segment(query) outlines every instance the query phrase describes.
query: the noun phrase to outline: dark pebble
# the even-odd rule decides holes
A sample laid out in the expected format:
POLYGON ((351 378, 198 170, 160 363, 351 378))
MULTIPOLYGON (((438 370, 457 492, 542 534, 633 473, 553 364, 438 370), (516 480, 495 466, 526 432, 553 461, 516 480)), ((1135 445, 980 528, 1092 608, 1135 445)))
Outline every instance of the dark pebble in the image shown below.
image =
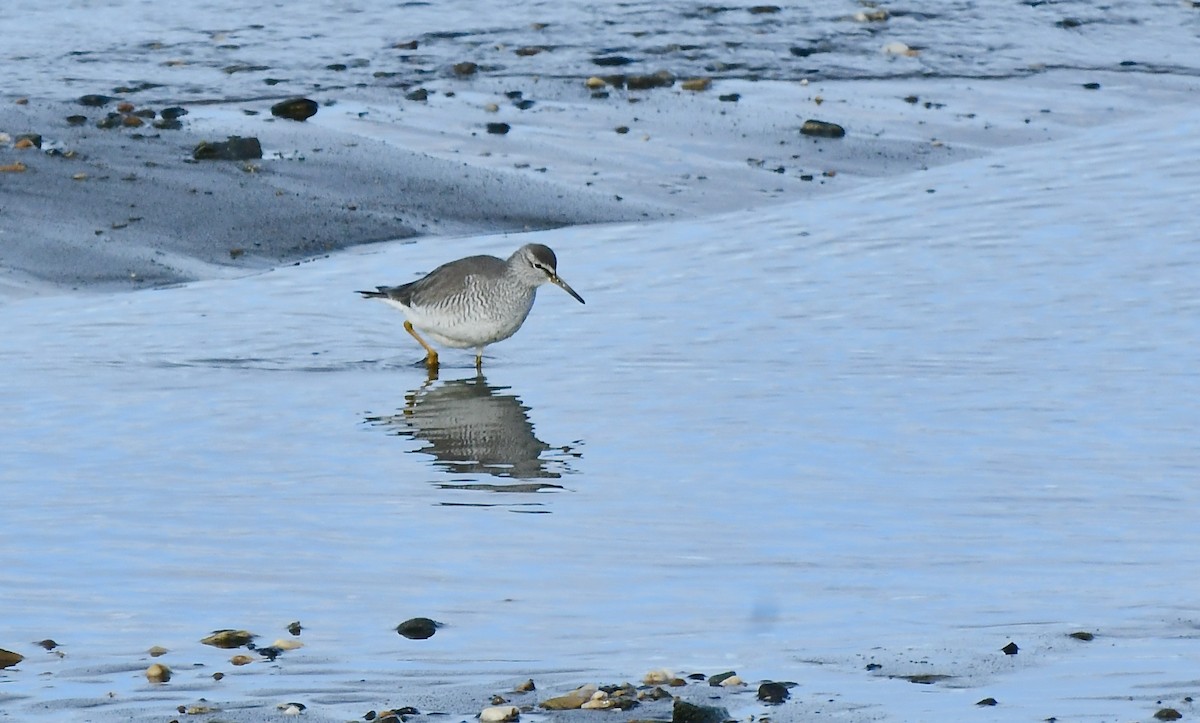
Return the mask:
POLYGON ((527 99, 523 99, 515 102, 514 105, 516 107, 520 110, 527 110, 531 108, 535 105, 535 101, 527 99))
POLYGON ((329 64, 324 67, 328 70, 337 72, 344 71, 348 69, 347 65, 343 63, 335 63, 333 64, 329 64))
POLYGON ((47 651, 55 649, 57 646, 58 648, 58 643, 52 639, 44 639, 35 643, 47 651))
POLYGON ((510 129, 510 125, 506 123, 498 122, 494 123, 488 123, 486 127, 488 133, 491 134, 503 135, 508 133, 510 129))
POLYGON ((413 40, 411 41, 403 42, 399 42, 390 46, 394 49, 407 50, 414 50, 419 48, 419 41, 413 40))
POLYGON ((92 107, 101 107, 116 99, 108 96, 96 94, 88 94, 80 97, 77 102, 81 105, 92 107))
POLYGON ((69 125, 74 126, 78 126, 83 124, 87 122, 87 117, 82 115, 73 115, 66 117, 66 121, 69 125))
POLYGON ((736 671, 728 671, 720 673, 711 676, 708 680, 709 686, 719 686, 723 681, 736 675, 736 671))
POLYGON ((514 90, 512 91, 506 91, 505 94, 506 97, 511 100, 517 100, 523 98, 523 92, 519 90, 514 90))
POLYGON ((818 48, 811 48, 794 46, 794 47, 789 48, 789 52, 794 56, 799 57, 807 57, 814 54, 825 52, 828 51, 818 48))
POLYGON ((781 7, 772 5, 761 5, 757 6, 753 6, 748 9, 751 14, 771 14, 780 12, 781 7))
POLYGON ((764 702, 772 704, 778 704, 784 702, 790 695, 787 687, 780 683, 774 682, 766 682, 759 686, 757 694, 758 699, 764 702))
POLYGON ((1178 710, 1171 708, 1162 708, 1154 714, 1154 718, 1158 720, 1171 721, 1182 719, 1182 715, 1178 710))
POLYGON ((699 681, 704 681, 707 676, 703 673, 692 673, 686 676, 688 680, 699 681))
POLYGON ((614 129, 617 134, 627 134, 630 130, 628 126, 619 126, 614 129))
POLYGON ((630 90, 643 90, 662 87, 669 87, 673 85, 675 81, 674 75, 665 70, 661 70, 653 74, 645 75, 631 75, 626 77, 625 82, 626 87, 630 90))
POLYGON ((161 118, 168 120, 173 120, 188 114, 188 112, 185 108, 177 106, 172 106, 161 110, 159 114, 161 118))
POLYGON ((911 104, 915 104, 919 102, 919 96, 913 95, 908 95, 903 100, 907 103, 911 104))
POLYGON ((317 113, 319 106, 315 101, 307 98, 292 98, 275 104, 271 108, 271 112, 274 116, 287 118, 298 121, 303 121, 317 113))
POLYGON ((122 114, 110 112, 103 118, 98 121, 96 125, 98 128, 107 129, 117 128, 121 126, 123 121, 123 117, 122 114))
POLYGON ((673 705, 672 716, 672 723, 722 723, 730 718, 728 711, 721 707, 697 705, 676 698, 673 705))
POLYGON ((527 46, 525 47, 517 48, 514 52, 517 56, 526 57, 536 55, 542 52, 545 48, 537 46, 527 46))
POLYGON ((222 69, 226 74, 232 74, 244 72, 258 72, 268 70, 269 66, 257 65, 242 64, 240 65, 236 65, 228 66, 222 69))
POLYGON ((465 61, 454 64, 452 67, 454 73, 460 76, 469 76, 475 74, 478 70, 478 66, 475 62, 465 61))
POLYGON ((258 159, 262 157, 262 149, 259 140, 253 137, 247 138, 236 136, 230 136, 227 141, 213 142, 203 141, 196 146, 193 152, 193 158, 197 160, 237 160, 258 159))
POLYGON ((1100 83, 1096 82, 1089 82, 1082 85, 1083 88, 1091 90, 1097 90, 1101 87, 1100 83))
POLYGON ((164 130, 181 130, 183 126, 181 121, 174 119, 160 119, 153 122, 152 126, 157 129, 164 130))
POLYGON ((1010 642, 1000 650, 1007 655, 1015 655, 1019 652, 1019 648, 1014 642, 1010 642))
POLYGON ((427 101, 428 97, 428 90, 423 88, 419 88, 406 94, 405 99, 412 101, 427 101))
POLYGON ((998 702, 995 698, 989 697, 981 700, 976 703, 977 706, 994 706, 998 705, 998 702))
POLYGON ((1079 631, 1068 634, 1071 638, 1082 641, 1092 641, 1094 638, 1094 634, 1089 632, 1083 631, 1079 631))
POLYGON ((846 134, 844 128, 839 125, 833 123, 817 120, 808 119, 804 122, 800 130, 801 134, 818 137, 840 138, 846 134))
POLYGON ((1075 18, 1065 18, 1055 23, 1059 27, 1065 29, 1069 29, 1078 27, 1082 25, 1082 21, 1075 18))
POLYGON ((603 67, 614 67, 626 65, 636 62, 634 59, 624 56, 602 56, 591 59, 594 64, 603 67))
POLYGON ((133 115, 137 116, 142 118, 151 119, 155 118, 156 113, 153 109, 147 108, 142 108, 144 109, 139 109, 133 112, 133 115))
POLYGON ((417 617, 405 621, 399 624, 396 629, 396 632, 405 638, 422 640, 432 637, 441 624, 429 618, 423 617, 417 617))
POLYGON ((738 102, 740 99, 740 94, 736 93, 729 94, 721 95, 717 98, 722 102, 738 102))
MULTIPOLYGON (((866 671, 877 671, 882 669, 883 665, 876 663, 870 663, 865 666, 866 671)), ((806 180, 812 180, 813 176, 808 175, 806 180)))
POLYGON ((24 133, 15 136, 13 140, 14 145, 19 144, 23 141, 27 141, 29 143, 21 145, 31 145, 41 149, 43 140, 41 135, 36 133, 24 133))

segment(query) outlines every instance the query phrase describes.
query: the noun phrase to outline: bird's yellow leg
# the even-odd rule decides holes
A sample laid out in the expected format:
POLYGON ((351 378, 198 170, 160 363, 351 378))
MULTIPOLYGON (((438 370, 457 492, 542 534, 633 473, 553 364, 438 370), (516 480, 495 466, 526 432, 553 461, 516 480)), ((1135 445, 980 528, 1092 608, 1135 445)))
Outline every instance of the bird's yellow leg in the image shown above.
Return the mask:
POLYGON ((477 351, 475 364, 477 371, 482 371, 482 349, 477 351))
POLYGON ((416 339, 427 352, 426 364, 429 369, 436 369, 439 365, 438 354, 435 349, 430 346, 416 331, 411 323, 407 319, 404 323, 404 327, 407 332, 416 339))

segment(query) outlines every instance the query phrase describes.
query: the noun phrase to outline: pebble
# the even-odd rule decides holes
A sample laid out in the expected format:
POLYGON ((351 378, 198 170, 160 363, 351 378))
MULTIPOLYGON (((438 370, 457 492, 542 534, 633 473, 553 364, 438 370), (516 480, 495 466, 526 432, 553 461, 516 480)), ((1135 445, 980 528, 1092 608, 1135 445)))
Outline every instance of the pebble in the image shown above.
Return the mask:
POLYGON ((531 679, 529 679, 524 682, 517 685, 514 689, 515 692, 522 693, 532 692, 532 691, 536 690, 535 682, 531 679))
POLYGON ((1173 708, 1162 708, 1154 714, 1154 719, 1165 721, 1172 721, 1181 719, 1182 715, 1179 711, 1173 708))
POLYGON ((507 134, 511 128, 509 124, 500 122, 501 123, 488 123, 486 126, 487 133, 501 135, 507 134))
POLYGON ((731 93, 718 96, 718 100, 722 102, 738 102, 740 99, 740 94, 736 93, 731 93))
POLYGON ((170 669, 166 666, 159 663, 153 663, 145 670, 145 675, 148 681, 152 683, 165 683, 169 681, 172 674, 170 669))
POLYGON ((419 88, 406 94, 405 99, 412 101, 428 101, 428 90, 423 88, 419 88))
POLYGON ((162 109, 159 113, 160 117, 167 120, 174 120, 188 114, 187 109, 177 106, 173 106, 162 109))
POLYGON ((660 685, 670 682, 675 676, 673 672, 664 668, 652 670, 644 675, 642 680, 645 685, 660 685))
MULTIPOLYGON (((299 636, 302 631, 302 627, 300 621, 293 621, 286 628, 289 633, 294 636, 299 636)), ((164 109, 164 114, 166 112, 164 109)))
POLYGON ((588 702, 599 689, 594 685, 588 684, 561 696, 553 697, 543 701, 538 705, 547 710, 567 710, 580 709, 584 703, 588 702))
POLYGON ((995 698, 991 697, 986 698, 982 699, 975 704, 978 706, 997 706, 998 702, 995 698))
POLYGON ((672 723, 722 723, 730 719, 730 715, 725 708, 713 706, 696 705, 676 698, 673 705, 672 716, 672 723))
POLYGON ((24 658, 23 656, 17 653, 3 649, 0 649, 0 668, 6 668, 20 663, 24 658))
MULTIPOLYGON (((214 142, 202 141, 193 149, 193 159, 198 160, 242 160, 262 158, 262 149, 259 140, 253 137, 247 138, 236 136, 230 136, 227 141, 214 142)), ((240 647, 253 639, 254 635, 245 631, 217 631, 200 642, 222 648, 233 648, 240 647)))
POLYGON ((757 698, 762 701, 771 704, 778 704, 783 702, 788 698, 790 694, 786 686, 777 682, 765 682, 760 685, 757 692, 757 698))
POLYGON ((644 90, 662 87, 669 87, 674 85, 675 79, 674 75, 664 69, 648 75, 634 75, 626 76, 624 80, 624 86, 630 90, 644 90))
POLYGON ((271 647, 280 651, 286 651, 298 649, 304 647, 304 643, 298 640, 288 639, 277 639, 272 643, 271 647))
POLYGON ((585 80, 585 86, 590 89, 595 90, 602 88, 606 86, 605 80, 597 76, 591 76, 585 80))
POLYGON ((230 663, 235 666, 245 666, 255 661, 253 657, 243 654, 238 654, 230 658, 230 663))
POLYGON ((317 113, 319 106, 315 101, 307 98, 293 98, 274 104, 271 108, 271 112, 274 116, 287 118, 298 121, 303 121, 317 113))
POLYGON ((483 709, 478 716, 480 723, 505 723, 509 721, 513 721, 519 718, 519 709, 515 706, 491 706, 483 709))
POLYGON ((1089 632, 1083 631, 1079 631, 1068 634, 1071 638, 1082 641, 1090 641, 1094 640, 1094 634, 1089 632))
POLYGON ((159 646, 155 645, 157 646, 153 646, 147 650, 147 654, 153 657, 160 657, 170 652, 165 647, 159 646))
POLYGON ((97 94, 89 94, 80 97, 77 101, 80 105, 91 107, 101 107, 115 99, 108 96, 97 94))
POLYGON ((800 133, 805 135, 818 137, 839 138, 844 137, 845 133, 844 128, 839 125, 829 122, 811 119, 805 121, 800 129, 800 133))
POLYGON ((73 115, 65 117, 66 122, 71 126, 77 126, 85 124, 88 120, 86 116, 82 115, 73 115))
POLYGON ((696 92, 709 90, 712 85, 712 79, 707 77, 702 77, 685 80, 681 84, 681 89, 696 92))
POLYGON ((917 57, 920 51, 902 42, 895 41, 885 44, 882 48, 882 52, 891 55, 902 55, 908 57, 917 57))
POLYGON ((475 74, 478 70, 478 66, 475 62, 465 61, 454 64, 452 67, 453 72, 457 75, 462 76, 469 76, 475 74))
POLYGON ((1015 642, 1010 642, 1000 650, 1007 655, 1015 655, 1019 652, 1019 648, 1015 642))
POLYGON ((396 632, 405 638, 421 640, 431 638, 442 624, 427 617, 417 617, 405 621, 399 624, 396 628, 396 632))
MULTIPOLYGON (((223 629, 214 631, 208 636, 199 641, 203 644, 224 649, 231 649, 241 647, 249 643, 257 636, 245 630, 223 629)), ((230 136, 230 141, 239 140, 254 141, 254 145, 258 143, 257 139, 242 139, 236 136, 230 136)), ((203 142, 197 146, 197 153, 202 145, 217 145, 203 142)), ((261 148, 258 156, 261 157, 261 148)))

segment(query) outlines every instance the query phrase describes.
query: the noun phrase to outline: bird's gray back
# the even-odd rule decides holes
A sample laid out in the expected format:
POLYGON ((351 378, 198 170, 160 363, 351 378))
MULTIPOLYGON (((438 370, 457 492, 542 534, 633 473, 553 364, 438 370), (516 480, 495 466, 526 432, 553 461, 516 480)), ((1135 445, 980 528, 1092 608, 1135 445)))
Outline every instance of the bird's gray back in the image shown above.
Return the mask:
POLYGON ((467 288, 469 277, 474 276, 489 280, 498 279, 504 275, 506 267, 505 262, 495 257, 487 255, 479 255, 460 259, 441 265, 421 279, 403 285, 381 288, 387 297, 405 306, 439 306, 447 300, 462 295, 467 288))

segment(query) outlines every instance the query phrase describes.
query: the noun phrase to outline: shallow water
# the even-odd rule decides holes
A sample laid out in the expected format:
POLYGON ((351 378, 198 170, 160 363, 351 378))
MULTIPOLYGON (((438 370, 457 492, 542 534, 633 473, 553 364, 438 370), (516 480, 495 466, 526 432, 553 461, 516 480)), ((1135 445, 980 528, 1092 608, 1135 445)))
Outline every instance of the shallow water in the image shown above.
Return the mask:
MULTIPOLYGON (((2 617, 9 647, 50 636, 63 643, 67 661, 30 656, 20 672, 6 671, 4 691, 53 699, 55 692, 28 679, 118 654, 138 671, 137 654, 152 643, 213 667, 226 656, 194 644, 207 630, 243 626, 271 638, 288 620, 306 623, 308 648, 281 658, 280 673, 329 660, 337 671, 392 668, 519 677, 528 669, 635 675, 651 664, 713 671, 735 666, 751 676, 840 680, 841 693, 856 705, 898 707, 900 719, 932 714, 948 702, 879 686, 860 669, 865 660, 883 659, 888 674, 923 659, 981 695, 993 687, 1062 674, 1060 683, 1023 707, 1030 714, 1144 714, 1148 699, 1170 696, 1171 673, 1196 663, 1200 248, 1186 210, 1198 174, 1189 161, 1200 116, 1184 110, 1159 119, 1081 133, 1075 140, 1003 153, 825 199, 692 222, 569 229, 523 236, 386 244, 232 281, 116 296, 73 296, 20 301, 7 307, 0 395, 13 402, 0 427, 6 441, 2 617), (588 298, 583 308, 553 287, 544 290, 524 330, 491 350, 477 379, 469 353, 447 352, 437 381, 429 382, 397 313, 350 293, 432 268, 446 257, 544 241, 557 248, 562 275, 588 298), (430 615, 448 627, 426 643, 406 642, 388 630, 411 615, 430 615), (1086 654, 1066 651, 1064 634, 1087 628, 1101 636, 1086 654), (1016 639, 1030 655, 1008 664, 996 650, 1016 639), (537 491, 505 492, 488 485, 550 483, 537 491), (1140 161, 1172 143, 1180 152, 1140 161)), ((302 682, 313 687, 327 676, 321 663, 302 682)))
MULTIPOLYGON (((304 697, 310 718, 348 719, 391 703, 474 715, 482 701, 474 692, 452 707, 436 694, 466 683, 492 686, 534 674, 543 690, 629 678, 657 666, 799 681, 777 719, 1141 718, 1196 691, 1197 594, 1200 359, 1200 253, 1193 217, 1200 116, 1177 95, 1140 119, 1122 94, 1100 128, 1084 123, 1104 102, 1061 101, 1078 128, 1055 139, 759 210, 669 223, 581 227, 535 234, 380 244, 255 276, 128 294, 30 298, 4 306, 0 350, 0 483, 5 544, 0 547, 0 645, 28 657, 18 668, 0 671, 0 716, 87 719, 159 718, 191 698, 229 701, 241 719, 262 719, 277 701, 304 697), (397 312, 358 298, 353 289, 406 281, 456 255, 509 252, 535 239, 557 249, 563 276, 589 301, 585 307, 549 286, 518 336, 490 349, 480 378, 468 352, 445 351, 439 379, 429 380, 397 312), (306 648, 238 670, 197 640, 214 628, 248 627, 270 642, 299 618, 306 648), (177 679, 150 689, 141 677, 152 644, 167 646, 177 679), (406 641, 391 629, 416 614, 447 623, 430 641, 406 641), (938 686, 917 686, 889 675, 953 675, 938 686), (62 644, 63 659, 29 644, 49 636, 62 644), (1090 645, 1064 637, 1076 629, 1098 634, 1090 645), (1002 701, 997 710, 973 707, 985 695, 1002 701), (1011 639, 1023 650, 1010 658, 998 652, 1011 639)), ((1089 5, 957 5, 920 23, 937 53, 965 22, 977 43, 1005 52, 941 56, 934 73, 1011 74, 1033 61, 1118 71, 1130 48, 1119 13, 1071 31, 1054 25, 1058 15, 1096 19, 1089 5), (1038 15, 1037 32, 1013 23, 1016 12, 1038 15)), ((190 75, 197 95, 249 92, 241 72, 221 77, 215 35, 171 17, 106 47, 84 43, 131 9, 78 7, 80 47, 104 49, 79 93, 143 57, 150 38, 198 55, 212 78, 190 75)), ((533 20, 568 25, 558 58, 646 51, 647 38, 626 49, 627 26, 559 4, 520 6, 481 41, 451 37, 429 67, 504 38, 525 43, 533 20)), ((404 26, 310 4, 260 31, 284 43, 261 50, 277 66, 298 24, 329 19, 326 39, 403 39, 462 25, 459 10, 407 4, 404 26)), ((811 42, 830 37, 845 76, 920 73, 925 61, 880 59, 874 30, 844 19, 860 6, 850 4, 814 21, 811 42)), ((1173 39, 1198 17, 1174 2, 1140 6, 1139 26, 1164 42, 1141 46, 1140 61, 1191 74, 1173 39)), ((781 20, 728 10, 719 31, 757 38, 743 52, 766 55, 801 41, 753 30, 781 20)), ((18 36, 7 53, 29 53, 15 73, 61 74, 53 48, 18 36)), ((671 18, 706 24, 691 5, 657 4, 671 18)), ((52 28, 45 6, 26 3, 20 11, 52 28)))

